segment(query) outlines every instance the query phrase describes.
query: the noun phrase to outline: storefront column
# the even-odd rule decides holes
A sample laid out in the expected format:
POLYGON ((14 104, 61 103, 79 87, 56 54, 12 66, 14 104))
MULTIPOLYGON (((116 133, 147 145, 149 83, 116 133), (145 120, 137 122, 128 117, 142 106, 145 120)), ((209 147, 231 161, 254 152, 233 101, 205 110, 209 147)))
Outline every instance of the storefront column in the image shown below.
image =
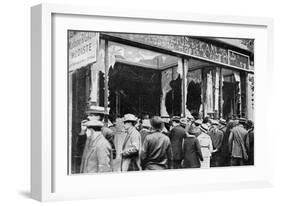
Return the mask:
MULTIPOLYGON (((69 133, 68 138, 68 157, 71 157, 71 158, 68 158, 68 165, 72 165, 72 148, 72 109, 73 111, 72 105, 73 97, 72 99, 73 86, 72 75, 73 77, 73 73, 71 70, 68 75, 68 99, 69 97, 68 102, 68 135, 69 133)), ((72 174, 71 167, 68 166, 68 174, 72 174)))
POLYGON ((248 108, 247 108, 249 103, 251 103, 247 100, 249 100, 249 94, 248 90, 249 88, 248 84, 249 86, 248 81, 248 73, 245 73, 245 92, 244 90, 245 94, 245 117, 248 118, 249 118, 249 113, 248 108))
POLYGON ((206 87, 207 89, 206 84, 207 86, 206 79, 206 73, 205 68, 202 68, 201 71, 202 86, 201 87, 201 94, 202 110, 202 116, 201 118, 205 117, 206 109, 206 87))
POLYGON ((95 64, 92 64, 91 67, 91 87, 90 100, 90 104, 93 105, 99 105, 98 102, 98 97, 97 99, 98 95, 98 72, 96 67, 95 64))
POLYGON ((182 82, 182 108, 181 115, 182 117, 186 117, 186 107, 187 91, 187 75, 189 68, 189 63, 188 59, 181 59, 183 63, 182 82))
POLYGON ((215 118, 218 118, 219 116, 219 91, 220 89, 219 84, 220 80, 219 75, 220 71, 218 67, 215 67, 214 72, 214 83, 213 81, 214 87, 213 86, 214 90, 214 97, 213 104, 214 104, 213 106, 215 114, 215 118))
POLYGON ((248 114, 247 118, 251 120, 254 120, 254 74, 248 73, 246 83, 247 81, 247 114, 248 114))
POLYGON ((222 118, 223 116, 222 112, 223 110, 223 93, 222 95, 223 89, 223 80, 222 71, 222 67, 220 67, 219 70, 219 118, 222 118))
MULTIPOLYGON (((105 85, 104 98, 104 105, 105 111, 108 111, 108 79, 109 63, 109 59, 108 44, 108 40, 105 40, 105 49, 104 62, 105 66, 104 81, 105 85)), ((105 121, 107 122, 107 118, 105 121)))

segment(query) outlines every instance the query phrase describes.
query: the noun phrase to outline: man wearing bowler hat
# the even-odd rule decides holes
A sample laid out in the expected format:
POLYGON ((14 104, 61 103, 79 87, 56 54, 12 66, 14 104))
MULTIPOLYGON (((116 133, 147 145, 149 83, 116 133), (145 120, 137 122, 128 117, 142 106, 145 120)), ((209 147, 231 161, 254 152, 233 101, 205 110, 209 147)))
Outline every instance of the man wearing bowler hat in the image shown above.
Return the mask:
POLYGON ((94 119, 84 123, 84 126, 87 128, 86 131, 87 140, 85 145, 83 154, 81 162, 80 171, 82 173, 92 173, 111 172, 112 170, 112 149, 109 143, 102 134, 101 129, 103 127, 103 123, 100 121, 94 119))
POLYGON ((137 118, 132 114, 125 114, 123 120, 126 133, 126 135, 125 139, 123 143, 121 155, 122 156, 121 163, 121 171, 136 171, 140 170, 140 161, 141 141, 141 137, 140 133, 136 130, 135 125, 137 121, 137 118))

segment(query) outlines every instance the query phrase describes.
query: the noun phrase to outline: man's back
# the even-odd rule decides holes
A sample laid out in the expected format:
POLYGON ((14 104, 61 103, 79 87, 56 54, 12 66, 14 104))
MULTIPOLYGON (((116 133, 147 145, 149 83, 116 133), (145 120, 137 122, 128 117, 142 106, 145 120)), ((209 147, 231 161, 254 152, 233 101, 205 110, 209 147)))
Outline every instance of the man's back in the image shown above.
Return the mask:
POLYGON ((183 157, 183 149, 182 144, 183 146, 183 140, 186 136, 186 134, 185 129, 180 126, 177 126, 173 128, 170 133, 170 139, 172 147, 173 155, 174 160, 181 160, 183 157))
POLYGON ((144 141, 142 153, 141 157, 142 159, 142 166, 145 170, 145 168, 153 169, 153 167, 160 169, 170 168, 171 166, 172 156, 172 152, 170 140, 167 136, 162 133, 158 131, 151 134, 147 135, 144 141))
POLYGON ((247 134, 247 130, 241 125, 237 125, 231 130, 230 139, 230 148, 232 155, 232 157, 241 158, 247 158, 244 156, 248 155, 246 153, 245 143, 245 139, 247 134))

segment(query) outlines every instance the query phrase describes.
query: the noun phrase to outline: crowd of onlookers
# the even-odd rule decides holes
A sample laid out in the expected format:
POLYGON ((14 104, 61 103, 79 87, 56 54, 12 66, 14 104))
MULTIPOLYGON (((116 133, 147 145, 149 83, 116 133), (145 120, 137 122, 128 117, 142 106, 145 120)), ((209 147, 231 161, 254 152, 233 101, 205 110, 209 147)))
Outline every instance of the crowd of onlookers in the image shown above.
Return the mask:
POLYGON ((125 114, 122 120, 122 131, 124 135, 121 145, 116 145, 117 131, 117 124, 108 125, 104 119, 105 115, 103 111, 93 109, 87 111, 87 120, 81 121, 81 131, 79 135, 78 147, 80 148, 82 156, 80 168, 80 173, 112 172, 116 166, 112 164, 116 158, 120 158, 120 162, 118 162, 119 171, 159 170, 168 169, 191 168, 204 168, 226 166, 254 165, 254 126, 253 121, 244 118, 214 119, 207 117, 203 119, 190 115, 184 118, 176 116, 172 117, 166 117, 154 116, 150 118, 147 116, 142 119, 138 119, 134 114, 125 114))

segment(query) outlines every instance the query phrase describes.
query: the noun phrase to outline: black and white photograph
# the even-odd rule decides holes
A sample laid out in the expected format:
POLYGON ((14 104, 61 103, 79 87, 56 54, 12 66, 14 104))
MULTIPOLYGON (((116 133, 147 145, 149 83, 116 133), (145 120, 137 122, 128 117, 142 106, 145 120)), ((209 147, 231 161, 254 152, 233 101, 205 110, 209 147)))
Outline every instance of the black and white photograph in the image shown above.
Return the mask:
POLYGON ((92 31, 68 30, 67 34, 68 46, 68 140, 69 156, 68 175, 77 174, 178 169, 248 166, 254 166, 254 69, 255 65, 254 56, 254 39, 239 39, 232 38, 189 36, 154 34, 145 34, 92 31))

